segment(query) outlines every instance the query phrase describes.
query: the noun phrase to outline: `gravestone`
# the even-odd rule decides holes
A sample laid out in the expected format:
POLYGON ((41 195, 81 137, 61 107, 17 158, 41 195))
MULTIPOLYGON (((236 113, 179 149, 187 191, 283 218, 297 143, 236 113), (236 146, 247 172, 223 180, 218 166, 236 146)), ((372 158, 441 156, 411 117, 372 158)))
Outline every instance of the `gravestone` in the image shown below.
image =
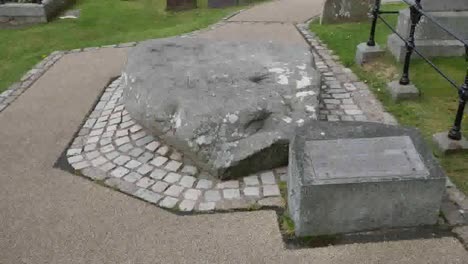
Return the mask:
POLYGON ((233 6, 237 6, 238 4, 238 0, 208 0, 208 7, 213 8, 221 8, 233 6))
POLYGON ((321 24, 326 24, 341 23, 352 22, 369 21, 369 14, 372 9, 373 5, 375 1, 371 0, 326 0, 323 7, 321 18, 320 20, 321 24))
POLYGON ((214 41, 214 40, 178 37, 174 38, 153 40, 142 42, 130 51, 127 64, 124 70, 124 100, 126 108, 134 119, 155 135, 182 152, 201 168, 222 179, 244 176, 260 171, 286 165, 288 160, 288 145, 290 136, 294 129, 309 120, 318 118, 316 114, 321 77, 313 67, 312 54, 306 45, 293 44, 285 45, 269 42, 214 41))
POLYGON ((166 9, 172 11, 176 11, 193 9, 197 8, 197 0, 167 0, 166 9))
MULTIPOLYGON (((415 35, 416 45, 417 49, 424 55, 428 57, 440 57, 463 56, 465 53, 464 45, 436 25, 428 19, 423 16, 416 29, 415 35)), ((468 1, 462 0, 448 0, 444 1, 436 0, 426 0, 421 3, 423 10, 427 11, 432 16, 441 24, 455 33, 463 39, 468 40, 468 5, 468 1)), ((405 56, 406 50, 404 42, 395 34, 391 34, 388 39, 388 48, 398 61, 403 61, 405 56)), ((409 35, 411 23, 409 9, 400 11, 397 27, 397 32, 406 39, 409 35)), ((418 54, 415 54, 414 58, 418 58, 418 54)))
POLYGON ((380 124, 348 122, 344 123, 326 122, 312 122, 298 129, 290 147, 288 186, 288 204, 290 214, 295 223, 295 231, 297 236, 313 236, 355 232, 388 228, 409 227, 436 224, 445 187, 445 177, 443 172, 422 138, 416 130, 380 124))

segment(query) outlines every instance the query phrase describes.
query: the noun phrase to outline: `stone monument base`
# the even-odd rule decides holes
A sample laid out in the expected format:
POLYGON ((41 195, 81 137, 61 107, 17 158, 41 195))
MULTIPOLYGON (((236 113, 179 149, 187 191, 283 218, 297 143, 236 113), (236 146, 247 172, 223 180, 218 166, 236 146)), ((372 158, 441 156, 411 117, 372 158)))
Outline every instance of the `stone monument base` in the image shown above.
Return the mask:
POLYGON ((448 138, 448 132, 442 132, 433 135, 433 141, 441 152, 445 154, 455 153, 458 152, 467 151, 468 149, 468 141, 467 139, 463 137, 462 139, 458 141, 448 138))
POLYGON ((288 183, 288 197, 290 214, 295 223, 296 236, 313 236, 346 233, 388 228, 410 227, 436 224, 445 187, 445 176, 429 150, 425 146, 421 137, 415 130, 379 124, 349 122, 345 124, 338 124, 319 122, 312 122, 299 129, 290 146, 290 153, 288 183))
POLYGON ((367 43, 360 43, 357 47, 357 49, 355 59, 356 64, 361 65, 370 62, 375 59, 382 56, 385 52, 384 48, 383 50, 377 43, 375 46, 368 46, 367 43))
POLYGON ((412 84, 404 85, 400 84, 398 80, 397 81, 393 81, 387 84, 387 89, 390 93, 394 101, 409 100, 415 99, 419 98, 420 93, 416 86, 412 84))

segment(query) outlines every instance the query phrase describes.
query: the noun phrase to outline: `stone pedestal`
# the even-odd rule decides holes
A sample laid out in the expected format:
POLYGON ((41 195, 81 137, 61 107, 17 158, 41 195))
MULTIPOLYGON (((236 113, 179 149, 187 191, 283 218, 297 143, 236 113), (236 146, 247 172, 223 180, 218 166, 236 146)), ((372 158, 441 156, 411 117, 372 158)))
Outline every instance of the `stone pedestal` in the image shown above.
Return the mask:
MULTIPOLYGON (((465 54, 465 50, 463 44, 452 37, 425 17, 424 16, 418 25, 415 35, 416 45, 419 51, 426 56, 431 57, 438 57, 461 56, 465 54)), ((443 1, 433 0, 422 1, 422 7, 425 10, 438 21, 463 39, 468 39, 468 11, 468 1, 458 0, 443 1)), ((404 43, 397 35, 393 34, 388 37, 388 48, 398 61, 404 61, 406 50, 404 43)), ((410 12, 408 8, 400 12, 397 28, 397 32, 404 37, 408 37, 411 25, 410 20, 410 12)), ((419 57, 415 53, 414 58, 419 57)))
POLYGON ((445 187, 445 176, 418 134, 412 130, 378 124, 362 123, 331 125, 315 122, 299 129, 290 147, 288 185, 289 211, 295 223, 296 236, 311 236, 355 232, 387 228, 407 227, 436 224, 445 187))
POLYGON ((433 135, 433 141, 441 152, 445 154, 447 154, 459 152, 464 151, 468 151, 468 141, 467 139, 463 137, 462 139, 458 141, 448 138, 448 132, 442 132, 433 135))
POLYGON ((391 95, 393 100, 395 101, 410 100, 419 98, 420 93, 416 86, 412 84, 405 85, 401 85, 398 81, 393 81, 387 84, 387 88, 391 95))
POLYGON ((368 46, 367 43, 360 43, 357 47, 355 61, 357 65, 362 65, 362 64, 370 62, 375 59, 382 56, 385 52, 377 43, 375 46, 368 46))

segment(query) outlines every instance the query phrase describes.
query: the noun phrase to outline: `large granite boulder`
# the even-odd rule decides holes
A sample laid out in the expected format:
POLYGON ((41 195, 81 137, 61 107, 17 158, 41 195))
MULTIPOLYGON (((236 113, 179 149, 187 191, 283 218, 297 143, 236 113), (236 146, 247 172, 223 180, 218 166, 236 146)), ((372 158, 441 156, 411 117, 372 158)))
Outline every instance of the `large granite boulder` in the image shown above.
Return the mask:
POLYGON ((312 66, 313 62, 310 51, 306 46, 282 45, 266 42, 228 42, 188 38, 171 38, 142 42, 129 53, 128 62, 123 74, 125 83, 124 94, 125 105, 132 117, 154 134, 183 153, 203 169, 223 179, 247 175, 262 170, 286 165, 288 160, 288 144, 290 136, 295 127, 300 126, 306 121, 316 119, 317 99, 320 86, 320 76, 312 66))

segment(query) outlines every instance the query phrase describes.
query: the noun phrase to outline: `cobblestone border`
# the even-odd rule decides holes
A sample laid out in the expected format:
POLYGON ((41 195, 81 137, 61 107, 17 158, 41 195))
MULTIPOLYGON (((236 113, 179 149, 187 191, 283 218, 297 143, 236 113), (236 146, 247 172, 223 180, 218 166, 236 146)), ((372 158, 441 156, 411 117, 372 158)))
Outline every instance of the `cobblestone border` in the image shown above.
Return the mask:
POLYGON ((286 168, 280 168, 251 175, 238 180, 221 181, 212 177, 206 173, 202 172, 180 153, 169 146, 164 144, 161 140, 146 133, 142 127, 134 122, 124 107, 122 97, 123 91, 122 78, 118 78, 107 87, 66 153, 68 161, 76 172, 93 180, 100 181, 105 185, 164 208, 177 210, 183 212, 203 212, 256 209, 265 208, 282 208, 284 204, 278 184, 280 178, 286 176, 286 168))
POLYGON ((321 40, 309 31, 309 25, 313 18, 307 22, 302 24, 296 24, 297 29, 312 49, 317 69, 322 73, 323 83, 322 89, 320 95, 320 100, 319 119, 326 121, 369 121, 395 125, 397 122, 395 118, 385 111, 381 103, 374 96, 367 85, 359 80, 357 76, 350 69, 345 67, 338 61, 338 57, 333 54, 321 40))

